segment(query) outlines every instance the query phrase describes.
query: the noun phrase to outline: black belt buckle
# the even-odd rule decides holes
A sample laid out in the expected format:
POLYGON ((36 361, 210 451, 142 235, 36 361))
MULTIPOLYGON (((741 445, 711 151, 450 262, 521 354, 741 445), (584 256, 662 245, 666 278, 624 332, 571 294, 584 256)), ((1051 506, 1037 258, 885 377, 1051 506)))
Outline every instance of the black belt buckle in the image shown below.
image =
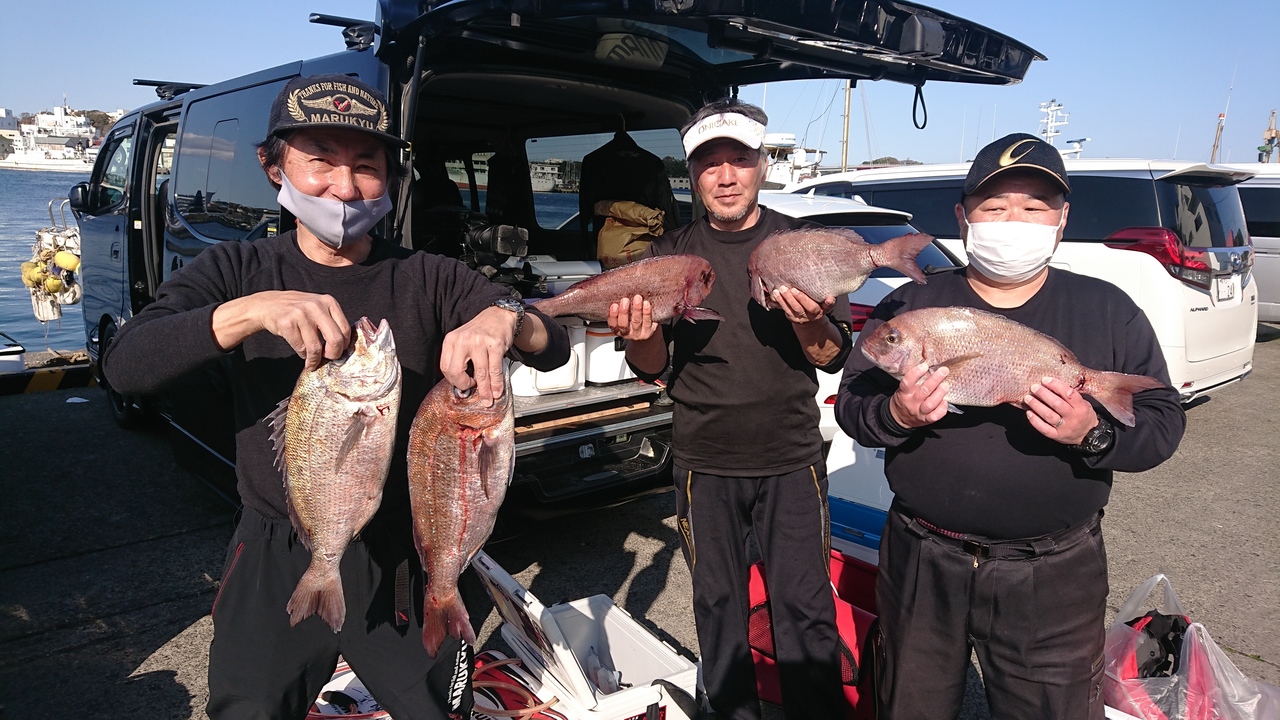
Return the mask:
POLYGON ((967 539, 961 540, 961 549, 966 553, 976 558, 987 558, 990 554, 990 546, 967 539))

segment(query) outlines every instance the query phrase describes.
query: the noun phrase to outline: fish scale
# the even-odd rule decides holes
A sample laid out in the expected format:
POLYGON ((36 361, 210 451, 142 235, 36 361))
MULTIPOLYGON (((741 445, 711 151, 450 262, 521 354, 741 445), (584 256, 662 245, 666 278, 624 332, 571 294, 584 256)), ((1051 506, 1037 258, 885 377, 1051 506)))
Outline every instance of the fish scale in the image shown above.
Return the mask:
POLYGON ((514 470, 514 414, 507 376, 502 397, 486 408, 474 391, 459 392, 445 379, 434 387, 418 409, 409 433, 408 473, 414 537, 422 565, 428 574, 424 600, 423 644, 434 658, 447 634, 475 644, 475 635, 457 588, 457 578, 491 533, 514 470))
POLYGON ((391 330, 385 320, 375 329, 366 317, 354 325, 352 344, 342 357, 301 374, 293 391, 268 418, 277 455, 276 463, 283 473, 290 519, 302 543, 311 551, 311 562, 286 606, 292 626, 317 613, 336 633, 343 626, 346 612, 339 569, 345 549, 377 511, 394 450, 396 422, 400 401, 402 377, 391 330))
POLYGON ((900 380, 910 368, 926 362, 932 370, 945 365, 949 370, 947 399, 951 404, 989 407, 1005 403, 1018 404, 1044 377, 1052 377, 1099 401, 1114 418, 1131 427, 1136 421, 1132 407, 1133 393, 1167 386, 1157 378, 1091 369, 1080 363, 1072 351, 1052 337, 1000 315, 968 307, 921 308, 900 314, 859 338, 859 347, 868 359, 900 380))

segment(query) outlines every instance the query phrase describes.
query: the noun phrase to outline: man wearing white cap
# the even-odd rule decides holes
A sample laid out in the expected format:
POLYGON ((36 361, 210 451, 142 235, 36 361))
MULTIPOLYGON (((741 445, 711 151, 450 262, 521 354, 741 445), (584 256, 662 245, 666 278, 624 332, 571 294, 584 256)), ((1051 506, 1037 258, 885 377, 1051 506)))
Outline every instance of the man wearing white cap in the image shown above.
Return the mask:
POLYGON ((773 636, 787 717, 834 718, 844 715, 834 603, 828 573, 829 537, 825 468, 816 402, 817 371, 838 372, 851 347, 848 303, 831 298, 810 298, 793 288, 774 293, 781 310, 769 311, 752 301, 747 272, 749 254, 766 237, 781 230, 814 226, 758 205, 768 159, 762 148, 767 117, 759 107, 723 100, 702 108, 681 131, 694 187, 708 214, 689 225, 659 237, 647 249, 649 255, 689 253, 711 262, 717 279, 703 304, 721 314, 723 321, 673 321, 659 328, 642 297, 623 298, 610 309, 610 327, 628 342, 627 359, 640 378, 655 379, 670 366, 669 394, 674 402, 673 450, 678 529, 693 582, 695 615, 706 687, 712 708, 720 718, 760 718, 760 708, 748 639, 748 536, 754 533, 769 583, 773 636))

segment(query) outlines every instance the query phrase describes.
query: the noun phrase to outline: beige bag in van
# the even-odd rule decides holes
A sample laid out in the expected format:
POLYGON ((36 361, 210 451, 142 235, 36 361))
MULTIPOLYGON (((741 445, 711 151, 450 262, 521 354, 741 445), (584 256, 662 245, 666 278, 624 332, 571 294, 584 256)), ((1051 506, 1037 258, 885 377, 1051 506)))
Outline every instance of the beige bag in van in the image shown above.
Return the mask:
POLYGON ((606 271, 638 260, 653 238, 663 233, 664 212, 635 202, 625 201, 602 200, 597 202, 594 208, 595 214, 606 217, 597 237, 597 257, 606 271))

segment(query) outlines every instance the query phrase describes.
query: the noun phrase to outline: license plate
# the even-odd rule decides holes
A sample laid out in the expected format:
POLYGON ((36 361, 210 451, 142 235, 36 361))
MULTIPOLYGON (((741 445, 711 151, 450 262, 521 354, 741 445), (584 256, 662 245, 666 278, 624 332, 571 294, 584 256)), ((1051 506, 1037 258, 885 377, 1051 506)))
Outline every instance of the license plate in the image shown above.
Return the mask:
POLYGON ((1217 280, 1216 284, 1217 288, 1217 301, 1225 301, 1234 298, 1234 280, 1227 278, 1222 278, 1217 280))

